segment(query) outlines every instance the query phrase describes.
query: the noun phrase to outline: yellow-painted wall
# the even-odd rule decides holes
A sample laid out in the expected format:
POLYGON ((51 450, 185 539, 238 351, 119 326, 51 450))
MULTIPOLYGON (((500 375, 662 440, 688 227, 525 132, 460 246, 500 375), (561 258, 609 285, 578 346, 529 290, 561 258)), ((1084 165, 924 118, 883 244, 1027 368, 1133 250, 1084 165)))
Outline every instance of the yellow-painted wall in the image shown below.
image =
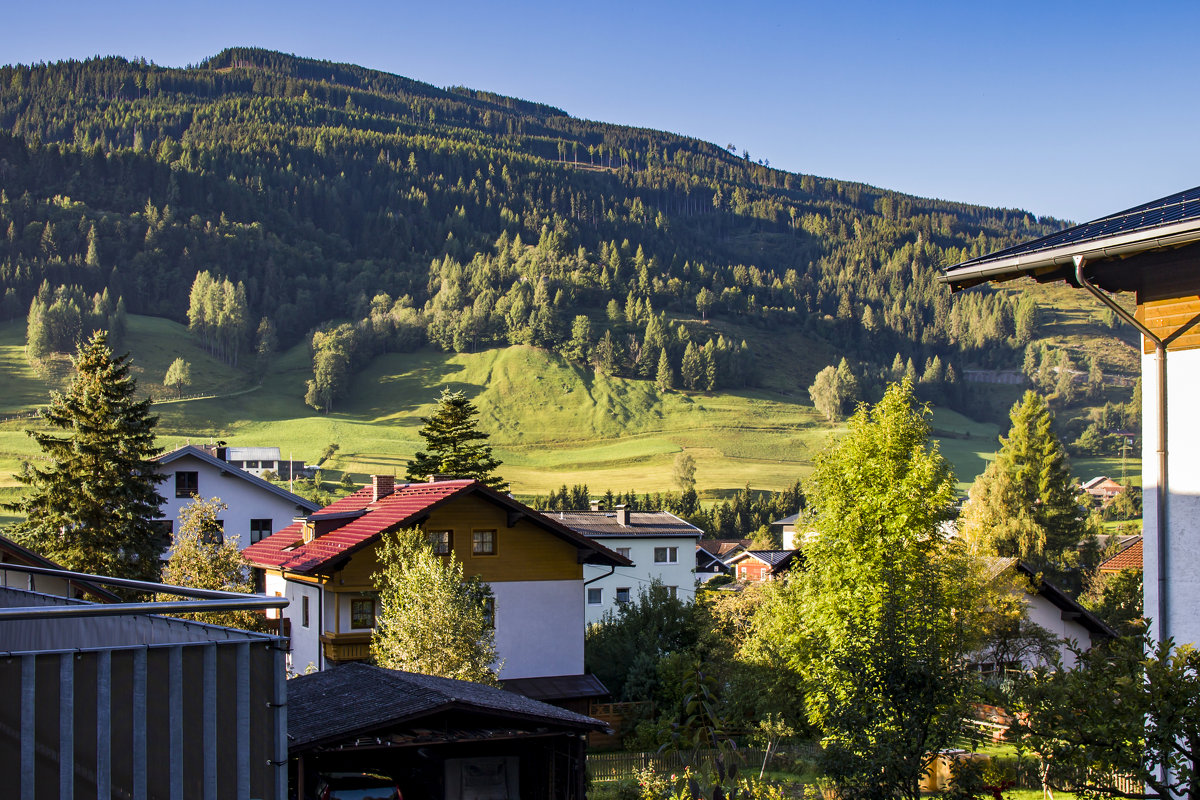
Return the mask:
MULTIPOLYGON (((507 510, 475 496, 459 497, 435 510, 422 528, 427 531, 453 530, 453 553, 463 565, 465 577, 479 577, 486 582, 553 580, 583 580, 583 567, 577 560, 577 548, 523 518, 512 528, 507 527, 507 510), (476 530, 496 530, 497 548, 494 556, 475 556, 472 552, 472 533, 476 530)), ((329 587, 335 591, 360 591, 373 588, 369 577, 379 569, 376 548, 371 546, 356 553, 347 566, 335 575, 329 587)))

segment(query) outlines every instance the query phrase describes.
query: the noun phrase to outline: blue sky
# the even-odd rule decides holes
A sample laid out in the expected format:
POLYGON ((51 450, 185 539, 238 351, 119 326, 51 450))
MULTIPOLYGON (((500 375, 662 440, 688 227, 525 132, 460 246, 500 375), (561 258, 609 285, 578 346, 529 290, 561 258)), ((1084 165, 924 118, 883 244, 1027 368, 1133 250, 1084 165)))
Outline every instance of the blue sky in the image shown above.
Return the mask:
POLYGON ((788 170, 863 182, 924 196, 1008 207, 1083 221, 1200 184, 1197 32, 1200 28, 1200 2, 865 2, 709 2, 507 3, 305 2, 101 2, 9 3, 3 14, 0 63, 23 63, 116 54, 176 67, 197 62, 227 46, 252 45, 382 69, 442 86, 465 85, 555 105, 576 116, 668 130, 739 148, 788 170))

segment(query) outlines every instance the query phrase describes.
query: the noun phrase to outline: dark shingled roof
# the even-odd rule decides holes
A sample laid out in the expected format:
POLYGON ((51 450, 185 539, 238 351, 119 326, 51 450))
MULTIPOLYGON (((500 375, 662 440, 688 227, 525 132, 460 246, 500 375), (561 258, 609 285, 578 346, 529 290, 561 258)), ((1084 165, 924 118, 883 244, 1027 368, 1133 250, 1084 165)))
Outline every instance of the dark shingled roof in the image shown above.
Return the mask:
POLYGON ((746 550, 728 559, 727 563, 731 565, 746 558, 754 558, 766 564, 771 568, 771 572, 775 572, 789 565, 800 551, 794 550, 746 550))
POLYGON ((294 749, 351 738, 446 711, 466 711, 501 717, 507 720, 561 727, 583 731, 608 729, 601 721, 507 691, 471 682, 387 669, 354 662, 288 680, 288 746, 294 749))
POLYGON ((668 512, 629 512, 629 525, 623 526, 618 523, 616 512, 592 511, 565 511, 561 512, 543 512, 567 527, 590 538, 649 536, 647 537, 692 537, 698 539, 704 534, 701 530, 668 512))
POLYGON ((942 279, 957 290, 989 280, 1005 280, 1025 274, 1033 275, 1040 280, 1067 278, 1073 256, 1080 255, 1091 261, 1125 256, 1150 250, 1176 247, 1200 240, 1200 187, 1196 187, 1008 248, 966 261, 947 269, 942 279))

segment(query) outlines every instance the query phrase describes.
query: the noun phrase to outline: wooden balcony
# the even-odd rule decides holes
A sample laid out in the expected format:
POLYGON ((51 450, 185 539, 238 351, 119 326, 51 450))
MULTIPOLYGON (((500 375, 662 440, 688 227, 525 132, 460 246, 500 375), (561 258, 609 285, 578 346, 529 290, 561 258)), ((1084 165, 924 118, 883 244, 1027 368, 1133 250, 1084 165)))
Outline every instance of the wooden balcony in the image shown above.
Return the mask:
POLYGON ((325 658, 332 661, 355 661, 368 659, 370 652, 371 631, 348 633, 333 633, 327 631, 321 635, 320 640, 322 644, 325 658))

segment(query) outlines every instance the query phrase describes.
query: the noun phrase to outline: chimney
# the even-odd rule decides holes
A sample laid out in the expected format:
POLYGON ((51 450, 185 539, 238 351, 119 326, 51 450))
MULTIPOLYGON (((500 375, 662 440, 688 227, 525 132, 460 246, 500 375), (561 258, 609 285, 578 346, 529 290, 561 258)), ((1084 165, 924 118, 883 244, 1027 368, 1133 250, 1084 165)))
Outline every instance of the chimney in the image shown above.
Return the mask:
POLYGON ((372 475, 372 503, 393 493, 395 486, 395 480, 394 476, 388 475, 372 475))
POLYGON ((590 499, 590 510, 593 512, 598 512, 600 509, 600 499, 590 499))
POLYGON ((630 511, 627 505, 623 504, 620 504, 615 507, 617 523, 623 527, 628 527, 630 523, 630 511))

